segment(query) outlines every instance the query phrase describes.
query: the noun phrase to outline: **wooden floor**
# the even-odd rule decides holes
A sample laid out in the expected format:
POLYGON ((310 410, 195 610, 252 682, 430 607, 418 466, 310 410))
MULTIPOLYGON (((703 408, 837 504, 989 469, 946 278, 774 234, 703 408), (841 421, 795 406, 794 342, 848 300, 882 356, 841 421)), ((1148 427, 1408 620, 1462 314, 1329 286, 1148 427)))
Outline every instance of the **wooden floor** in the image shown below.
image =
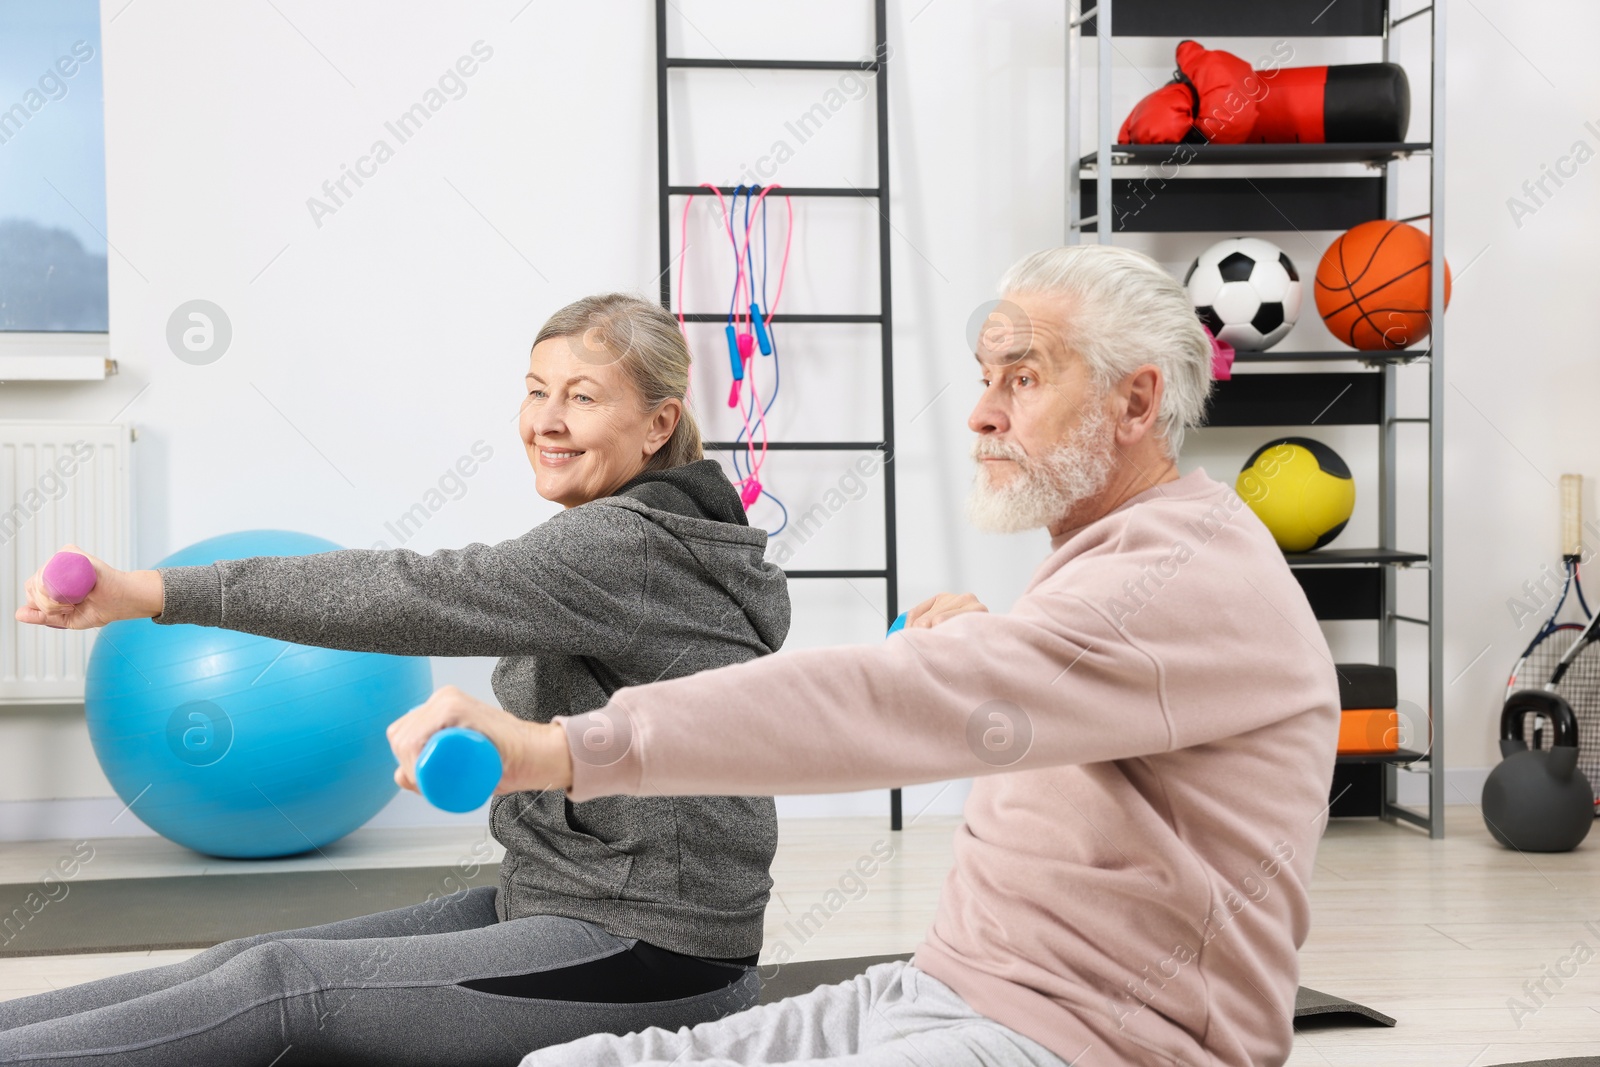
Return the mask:
MULTIPOLYGON (((1446 840, 1430 841, 1415 830, 1368 820, 1335 820, 1319 849, 1313 892, 1313 928, 1301 956, 1301 984, 1370 1005, 1398 1019, 1396 1028, 1322 1030, 1298 1034, 1290 1066, 1480 1067, 1537 1058, 1600 1054, 1600 833, 1571 854, 1513 854, 1491 841, 1474 807, 1449 807, 1446 840), (1542 981, 1545 992, 1525 990, 1524 983, 1542 981)), ((928 923, 948 864, 954 818, 928 816, 895 836, 881 819, 785 820, 773 873, 777 887, 767 914, 764 963, 783 951, 796 960, 910 951, 928 923), (869 878, 856 876, 857 862, 887 854, 869 878)), ((273 869, 447 865, 468 854, 481 832, 361 830, 310 859, 245 863, 206 859, 155 838, 101 839, 78 878, 136 877, 273 869)), ((0 959, 0 1000, 188 957, 190 951, 0 959)), ((69 847, 63 841, 0 845, 0 884, 34 882, 69 847)))

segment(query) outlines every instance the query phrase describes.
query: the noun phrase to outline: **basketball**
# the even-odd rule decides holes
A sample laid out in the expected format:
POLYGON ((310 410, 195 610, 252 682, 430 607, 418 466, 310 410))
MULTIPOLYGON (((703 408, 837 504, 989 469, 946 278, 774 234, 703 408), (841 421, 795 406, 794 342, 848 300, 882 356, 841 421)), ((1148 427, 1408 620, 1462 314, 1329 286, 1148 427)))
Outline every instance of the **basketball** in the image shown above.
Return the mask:
MULTIPOLYGON (((1431 324, 1429 315, 1431 242, 1428 234, 1408 224, 1391 220, 1375 220, 1356 225, 1335 240, 1322 257, 1314 279, 1314 298, 1318 311, 1334 336, 1357 350, 1400 350, 1429 336, 1431 324)), ((1444 286, 1446 308, 1452 287, 1450 272, 1446 263, 1444 286)))

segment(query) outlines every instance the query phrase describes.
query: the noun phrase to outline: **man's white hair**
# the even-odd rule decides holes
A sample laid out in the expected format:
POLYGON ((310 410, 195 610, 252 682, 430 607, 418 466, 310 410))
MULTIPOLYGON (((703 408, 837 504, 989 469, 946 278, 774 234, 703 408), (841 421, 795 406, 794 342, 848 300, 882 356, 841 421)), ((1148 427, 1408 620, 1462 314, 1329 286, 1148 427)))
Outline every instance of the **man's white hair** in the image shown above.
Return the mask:
POLYGON ((1054 294, 1066 300, 1065 341, 1069 351, 1086 360, 1096 392, 1101 395, 1142 363, 1160 368, 1165 386, 1157 417, 1157 437, 1165 440, 1170 459, 1177 459, 1187 427, 1201 425, 1212 384, 1210 343, 1182 285, 1147 255, 1122 247, 1095 243, 1046 249, 1031 255, 1011 267, 1000 281, 1001 294, 1054 294))

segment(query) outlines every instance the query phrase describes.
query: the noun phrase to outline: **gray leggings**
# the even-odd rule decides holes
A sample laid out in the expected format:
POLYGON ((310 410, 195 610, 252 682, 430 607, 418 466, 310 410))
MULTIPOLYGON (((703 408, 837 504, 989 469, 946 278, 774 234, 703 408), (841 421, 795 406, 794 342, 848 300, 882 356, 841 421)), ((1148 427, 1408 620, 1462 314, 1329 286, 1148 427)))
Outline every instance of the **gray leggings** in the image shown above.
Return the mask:
POLYGON ((591 922, 539 915, 499 923, 495 909, 495 886, 470 889, 432 902, 306 929, 261 935, 225 942, 178 963, 0 1003, 0 1064, 44 1064, 50 1067, 180 1067, 221 1064, 256 1067, 327 1063, 430 1067, 513 1066, 531 1051, 596 1033, 623 1033, 652 1026, 692 1026, 752 1006, 759 996, 759 974, 749 967, 728 987, 675 1000, 632 1003, 539 999, 481 991, 457 983, 579 966, 632 948, 634 940, 613 936, 591 922))
POLYGON ((1058 1056, 1035 1041, 972 1010, 952 989, 908 962, 875 964, 857 978, 680 1031, 654 1028, 624 1036, 595 1035, 528 1055, 521 1067, 669 1067, 690 1063, 708 1067, 775 1064, 850 1067, 1071 1067, 1058 1056))

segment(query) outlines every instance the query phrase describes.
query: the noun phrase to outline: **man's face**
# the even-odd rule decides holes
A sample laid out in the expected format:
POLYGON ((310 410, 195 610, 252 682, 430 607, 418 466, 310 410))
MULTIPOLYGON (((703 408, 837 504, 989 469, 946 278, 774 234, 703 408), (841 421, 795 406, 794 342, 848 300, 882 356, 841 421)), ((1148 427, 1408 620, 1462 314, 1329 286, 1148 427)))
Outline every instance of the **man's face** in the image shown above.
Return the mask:
POLYGON ((978 436, 973 452, 979 466, 970 513, 974 521, 986 530, 1009 531, 1056 525, 1105 487, 1113 465, 1114 443, 1104 397, 1097 395, 1086 362, 1066 347, 1069 305, 1057 296, 1007 293, 980 330, 975 353, 983 391, 969 418, 969 426, 978 436))

